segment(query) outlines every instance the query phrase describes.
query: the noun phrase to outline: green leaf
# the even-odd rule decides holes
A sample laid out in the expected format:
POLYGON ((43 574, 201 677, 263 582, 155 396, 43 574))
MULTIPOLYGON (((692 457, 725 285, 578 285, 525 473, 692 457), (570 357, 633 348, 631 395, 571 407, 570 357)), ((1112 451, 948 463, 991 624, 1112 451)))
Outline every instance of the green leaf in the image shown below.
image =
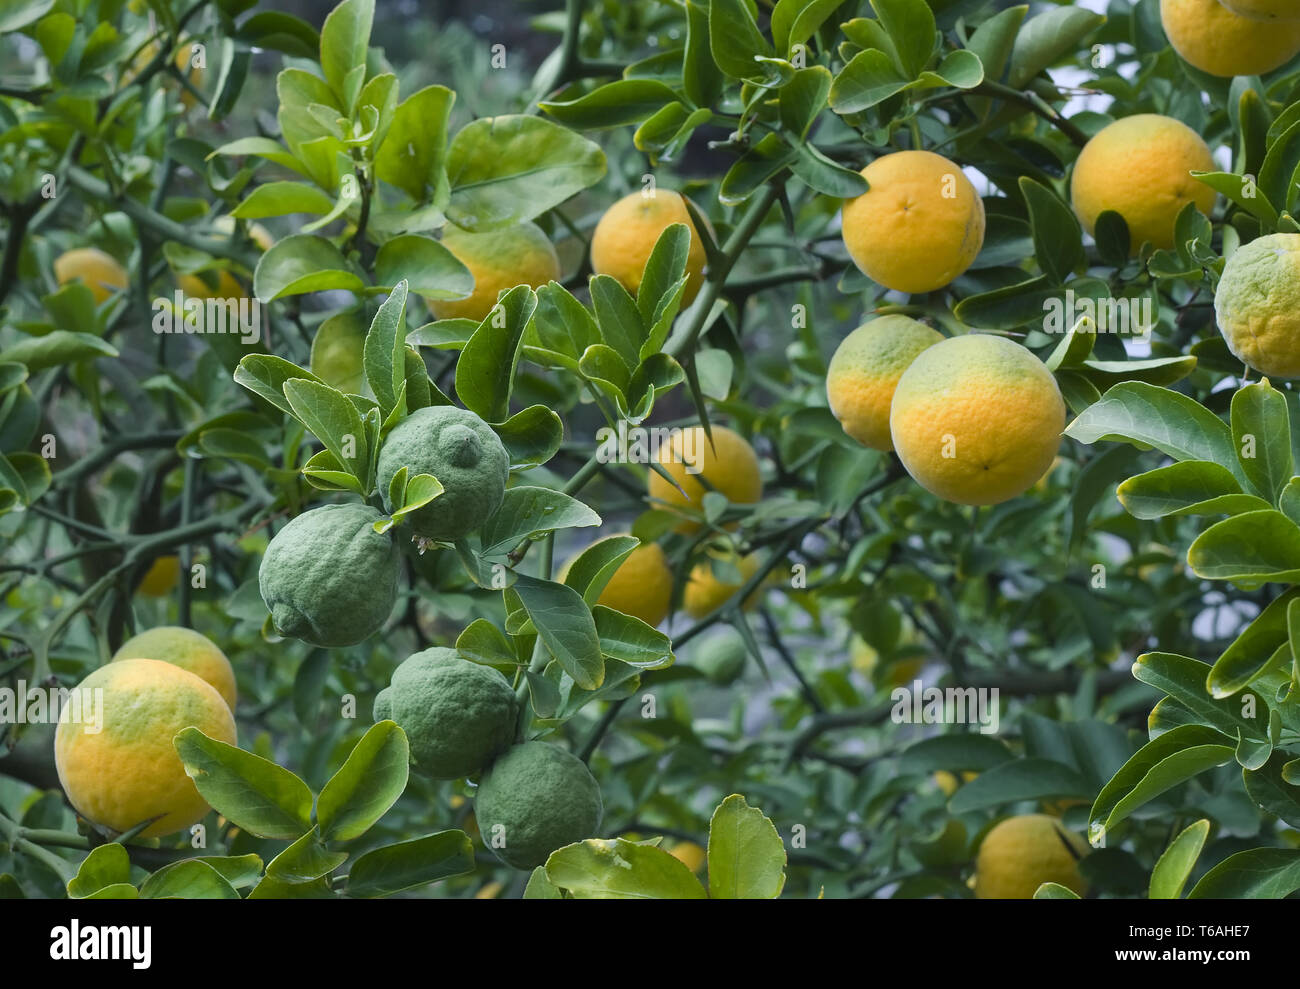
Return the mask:
POLYGON ((348 853, 340 851, 330 851, 322 842, 318 828, 313 828, 274 858, 267 866, 266 874, 276 881, 290 884, 311 883, 329 875, 347 860, 348 853))
POLYGON ((1009 61, 1020 26, 1028 10, 1028 5, 1022 4, 1005 9, 983 21, 969 37, 966 48, 979 57, 986 75, 992 81, 1000 81, 1009 61))
POLYGON ((1276 651, 1289 643, 1292 609, 1300 600, 1300 590, 1293 589, 1274 599, 1242 630, 1214 664, 1206 678, 1206 688, 1214 698, 1226 698, 1239 692, 1267 669, 1276 651))
POLYGON ((1247 794, 1268 813, 1276 815, 1292 827, 1296 827, 1300 819, 1300 788, 1286 779, 1284 769, 1289 759, 1288 755, 1279 751, 1274 751, 1263 766, 1244 770, 1243 777, 1247 794))
POLYGON ((582 690, 593 690, 601 686, 604 679, 604 663, 594 619, 578 592, 569 586, 520 575, 513 588, 547 649, 582 690))
POLYGON ((871 0, 871 4, 876 12, 882 26, 892 40, 900 71, 909 79, 917 77, 928 62, 936 46, 937 34, 934 16, 925 0, 871 0))
POLYGON ((1241 735, 1263 740, 1267 735, 1267 711, 1250 721, 1240 715, 1241 705, 1234 700, 1213 698, 1207 692, 1206 685, 1211 669, 1209 665, 1190 658, 1169 653, 1154 652, 1140 655, 1132 668, 1135 678, 1168 694, 1191 713, 1197 721, 1214 728, 1231 739, 1241 735))
POLYGON ((1231 403, 1231 426, 1238 459, 1244 474, 1256 493, 1271 503, 1276 503, 1293 473, 1290 426, 1286 400, 1283 394, 1272 388, 1266 381, 1243 386, 1234 394, 1231 403))
POLYGON ((517 468, 531 467, 547 463, 559 449, 563 441, 564 429, 563 422, 555 411, 545 405, 534 405, 522 410, 494 428, 509 454, 511 466, 517 468))
POLYGON ((452 187, 447 217, 458 226, 475 232, 498 229, 534 218, 602 179, 606 170, 605 154, 597 145, 565 127, 534 116, 511 115, 478 119, 465 126, 453 139, 447 158, 447 172, 452 187))
POLYGON ((1201 819, 1184 829, 1161 855, 1152 871, 1148 897, 1152 899, 1179 899, 1188 878, 1203 848, 1210 829, 1210 820, 1201 819))
POLYGON ((563 892, 551 882, 547 876, 544 866, 538 866, 532 872, 523 894, 523 899, 563 899, 563 892))
POLYGON ((671 88, 658 80, 645 79, 624 79, 605 84, 575 99, 561 102, 543 101, 538 104, 539 108, 565 125, 578 130, 602 129, 623 126, 644 121, 665 106, 676 102, 677 96, 671 88))
POLYGON ((672 665, 675 660, 670 638, 640 619, 601 605, 594 605, 592 611, 603 655, 638 669, 660 669, 672 665))
POLYGON ((612 840, 590 839, 566 846, 551 853, 545 865, 545 876, 551 884, 570 893, 575 899, 661 899, 684 900, 708 898, 703 888, 687 866, 662 848, 617 838, 612 840))
POLYGON ((66 885, 68 896, 74 899, 86 898, 107 887, 130 883, 130 860, 126 848, 117 842, 94 847, 81 863, 75 876, 66 885))
POLYGON ((356 70, 360 70, 364 79, 368 45, 374 13, 374 0, 343 0, 327 16, 321 31, 320 48, 320 60, 325 79, 339 98, 339 106, 350 111, 360 90, 360 82, 350 82, 356 70))
POLYGON ((953 814, 996 807, 1023 800, 1088 797, 1093 790, 1084 778, 1070 766, 1051 759, 1039 758, 1021 758, 1003 762, 983 772, 976 778, 964 784, 951 798, 949 807, 953 814))
POLYGON ((1189 173, 1200 181, 1223 195, 1263 222, 1268 230, 1274 229, 1278 222, 1278 215, 1276 210, 1259 188, 1253 177, 1234 173, 1214 172, 1204 172, 1193 170, 1189 173))
POLYGON ((230 216, 242 219, 255 219, 287 215, 292 213, 327 214, 334 208, 333 200, 318 188, 300 182, 290 181, 275 181, 259 185, 232 210, 230 216))
POLYGON ((409 747, 405 733, 393 721, 381 721, 370 728, 356 745, 340 770, 326 784, 317 800, 317 818, 322 838, 329 841, 349 841, 361 836, 384 815, 405 789, 409 770, 409 747))
POLYGON ((1297 173, 1300 169, 1300 121, 1297 121, 1270 141, 1259 175, 1258 190, 1279 213, 1289 213, 1295 196, 1297 173))
POLYGON ((394 286, 403 281, 408 282, 410 290, 427 299, 436 300, 459 299, 469 296, 473 291, 474 279, 468 268, 445 246, 429 237, 417 234, 404 234, 389 239, 378 250, 375 261, 375 278, 379 286, 394 286))
POLYGON ((1264 509, 1236 515, 1217 523, 1200 534, 1189 547, 1187 558, 1189 566, 1196 575, 1207 579, 1300 582, 1300 527, 1281 512, 1271 509, 1264 509))
POLYGON ((369 481, 369 453, 365 427, 355 405, 340 392, 322 383, 296 377, 284 382, 284 393, 294 413, 320 440, 332 456, 365 486, 369 481))
POLYGON ((548 532, 570 528, 597 526, 601 524, 600 516, 583 503, 562 492, 543 487, 520 485, 507 489, 500 509, 481 527, 482 555, 490 555, 508 552, 527 539, 535 539, 548 532))
POLYGON ((305 783, 290 771, 254 754, 209 738, 191 726, 175 736, 174 745, 187 771, 203 798, 220 814, 242 829, 258 837, 293 841, 311 828, 312 793, 305 783))
POLYGON ((1300 889, 1300 849, 1256 848, 1231 855, 1219 862, 1204 875, 1187 896, 1191 899, 1281 899, 1300 889))
POLYGON ((879 49, 869 49, 855 54, 834 79, 829 95, 829 103, 834 112, 841 115, 858 113, 875 106, 909 87, 910 81, 901 75, 889 55, 879 49))
MULTIPOLYGON (((663 307, 672 293, 680 292, 679 284, 685 276, 690 244, 690 229, 683 223, 672 223, 662 231, 646 263, 636 297, 636 306, 642 327, 647 328, 655 324, 657 317, 662 317, 665 311, 663 307)), ((638 347, 636 362, 645 356, 638 347)))
POLYGON ((756 60, 755 56, 772 57, 774 52, 757 27, 752 10, 744 0, 711 0, 708 13, 709 46, 718 67, 727 75, 736 79, 764 79, 764 71, 756 60))
POLYGON ((254 294, 264 304, 276 299, 313 292, 335 289, 358 292, 365 288, 365 284, 334 244, 323 237, 310 234, 296 234, 279 241, 260 258, 254 273, 254 294))
POLYGON ((99 337, 87 333, 64 330, 55 330, 42 336, 21 340, 0 353, 0 362, 23 364, 31 374, 51 367, 60 366, 98 357, 119 357, 117 349, 99 337))
POLYGON ((144 899, 170 898, 236 900, 241 898, 236 889, 212 866, 200 859, 189 859, 170 864, 152 874, 140 887, 139 896, 144 899))
POLYGON ((1027 21, 1018 33, 1011 55, 1007 81, 1010 86, 1021 89, 1035 76, 1062 58, 1075 52, 1084 38, 1106 21, 1105 16, 1080 7, 1064 6, 1051 8, 1027 21))
POLYGON ((1033 899, 1071 899, 1076 900, 1080 899, 1079 895, 1069 888, 1054 882, 1045 882, 1034 892, 1033 899))
POLYGON ((988 735, 973 733, 955 733, 922 740, 907 747, 899 760, 899 772, 909 774, 928 774, 939 770, 954 771, 985 771, 1010 760, 1014 757, 1005 743, 988 735))
POLYGON ((0 8, 0 33, 8 33, 16 31, 36 22, 46 15, 54 7, 54 0, 7 0, 0 8))
POLYGON ((706 108, 713 106, 719 99, 724 79, 713 57, 710 46, 708 13, 697 0, 683 0, 687 16, 686 42, 683 57, 683 90, 696 107, 706 108))
POLYGON ((397 106, 388 132, 375 155, 375 171, 378 178, 403 190, 417 203, 429 201, 444 205, 450 190, 446 173, 447 135, 449 119, 456 95, 451 89, 432 84, 412 94, 397 106))
POLYGON ((1081 414, 1066 428, 1065 433, 1081 443, 1090 444, 1103 440, 1120 441, 1152 446, 1178 461, 1191 460, 1209 461, 1224 465, 1236 465, 1236 458, 1229 427, 1210 411, 1185 395, 1141 382, 1126 382, 1114 386, 1095 404, 1081 414))
POLYGON ((508 291, 480 324, 463 348, 455 372, 456 393, 465 407, 491 423, 502 423, 509 417, 509 406, 521 340, 537 306, 537 296, 528 285, 519 285, 508 291))
POLYGON ((370 898, 387 896, 474 871, 474 858, 472 845, 468 836, 460 830, 448 830, 374 849, 359 857, 350 867, 346 891, 349 897, 370 898))
POLYGON ((1205 725, 1183 725, 1171 729, 1146 744, 1128 760, 1098 794, 1090 814, 1089 837, 1095 843, 1138 808, 1176 786, 1210 769, 1232 760, 1234 747, 1230 738, 1205 725))
POLYGON ((716 808, 711 820, 707 854, 710 899, 775 899, 780 895, 785 883, 786 852, 780 835, 771 821, 757 808, 750 807, 742 795, 730 795, 716 808))
POLYGON ((405 346, 406 332, 405 309, 408 292, 406 282, 399 282, 377 312, 365 337, 363 351, 364 370, 366 379, 386 420, 397 406, 399 396, 405 393, 405 346))
POLYGON ((1022 176, 1019 180, 1019 186, 1028 208, 1036 258, 1043 273, 1058 284, 1063 283, 1071 273, 1085 264, 1085 255, 1082 242, 1082 229, 1073 210, 1050 189, 1028 177, 1022 176))
POLYGON ((647 327, 642 320, 637 303, 619 281, 609 275, 599 274, 590 279, 589 287, 597 322, 604 342, 621 356, 630 371, 639 363, 640 350, 648 335, 647 327))
POLYGON ((1192 460, 1168 465, 1127 479, 1118 486, 1116 494, 1124 508, 1136 518, 1153 519, 1167 516, 1231 514, 1269 508, 1268 503, 1252 495, 1242 493, 1240 484, 1230 471, 1216 463, 1192 460))
POLYGON ((589 606, 595 604, 609 580, 624 561, 641 543, 636 537, 628 535, 613 535, 598 540, 586 547, 574 558, 564 575, 563 582, 580 593, 589 606))

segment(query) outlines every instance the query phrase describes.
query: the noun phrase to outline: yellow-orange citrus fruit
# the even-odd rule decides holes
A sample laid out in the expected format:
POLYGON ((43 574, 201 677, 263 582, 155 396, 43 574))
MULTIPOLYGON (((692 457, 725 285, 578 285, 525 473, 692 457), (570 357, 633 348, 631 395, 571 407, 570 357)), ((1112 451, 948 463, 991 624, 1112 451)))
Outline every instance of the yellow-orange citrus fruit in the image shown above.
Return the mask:
POLYGON ((179 626, 160 626, 143 632, 126 641, 112 657, 111 662, 137 658, 151 659, 172 664, 196 675, 215 688, 233 712, 237 697, 236 682, 232 667, 223 651, 212 641, 197 631, 179 626))
POLYGON ((1275 20, 1292 21, 1300 19, 1300 7, 1292 0, 1218 0, 1222 5, 1230 11, 1244 17, 1266 20, 1275 20))
POLYGON ((202 819, 209 808, 187 773, 173 745, 174 736, 187 727, 195 727, 208 737, 233 745, 237 738, 232 712, 215 688, 196 675, 169 663, 138 657, 110 663, 91 673, 76 689, 93 692, 102 689, 102 731, 86 732, 87 724, 73 720, 65 706, 55 737, 56 767, 61 784, 72 806, 87 820, 115 832, 124 832, 153 817, 160 818, 140 833, 145 837, 159 837, 185 829, 202 819))
MULTIPOLYGON (((702 476, 714 490, 722 494, 733 504, 755 504, 760 500, 763 488, 758 458, 747 440, 732 430, 718 425, 711 425, 712 443, 702 427, 692 427, 673 434, 672 442, 659 447, 658 461, 681 489, 685 495, 654 471, 649 474, 648 490, 650 498, 670 508, 691 508, 698 511, 703 497, 709 490, 698 480, 702 476)), ((687 520, 678 526, 678 532, 697 531, 700 524, 687 520)))
MULTIPOLYGON (((715 574, 712 564, 707 561, 696 564, 691 571, 683 591, 683 608, 692 618, 701 619, 712 613, 728 601, 757 571, 759 560, 755 552, 742 557, 726 556, 720 558, 738 571, 742 579, 739 583, 721 579, 715 574)), ((756 587, 742 604, 747 611, 756 605, 760 588, 756 587)))
POLYGON ((683 863, 694 873, 698 873, 707 861, 707 853, 705 849, 696 843, 688 841, 680 841, 668 850, 671 855, 683 863))
POLYGON ((80 281, 89 287, 96 303, 101 305, 117 290, 125 289, 129 283, 128 274, 124 267, 114 258, 98 248, 75 248, 60 255, 52 264, 57 282, 62 285, 75 281, 80 281))
POLYGON ((1179 120, 1156 114, 1138 114, 1110 123, 1089 140, 1075 163, 1071 183, 1071 194, 1074 210, 1089 233, 1094 233, 1097 219, 1104 210, 1119 212, 1129 228, 1131 253, 1136 254, 1145 241, 1165 250, 1174 246, 1176 217, 1187 203, 1194 203, 1201 212, 1208 215, 1217 197, 1213 189, 1193 177, 1190 171, 1213 171, 1217 169, 1205 140, 1179 120))
POLYGON ((887 315, 870 321, 850 333, 837 348, 829 364, 827 378, 827 394, 831 411, 849 436, 866 446, 883 451, 893 450, 889 426, 890 405, 899 378, 920 352, 944 339, 940 333, 922 323, 903 315, 887 315))
POLYGON ((1237 249, 1225 264, 1215 296, 1215 308, 1218 327, 1232 353, 1245 364, 1265 375, 1284 378, 1300 377, 1300 234, 1283 233, 1261 237, 1237 249))
POLYGON ((180 573, 179 558, 173 554, 155 558, 139 584, 138 591, 146 596, 157 597, 165 596, 176 589, 180 573))
POLYGON ((955 163, 936 153, 915 150, 896 152, 877 158, 860 172, 870 185, 867 192, 845 203, 842 212, 842 236, 849 254, 860 270, 880 285, 900 292, 923 293, 946 286, 968 269, 982 248, 985 230, 985 208, 974 187, 955 163))
MULTIPOLYGON (((942 770, 935 772, 932 776, 933 781, 945 795, 951 797, 959 787, 958 777, 950 771, 942 770)), ((971 771, 962 771, 961 776, 961 782, 969 782, 977 777, 978 773, 971 771)))
POLYGON ((600 594, 596 603, 633 616, 652 626, 658 626, 667 616, 670 609, 673 586, 672 570, 663 549, 657 543, 644 543, 632 551, 617 568, 600 594))
POLYGON ((612 205, 598 222, 591 241, 591 262, 594 273, 613 276, 634 296, 639 288, 646 263, 659 237, 666 228, 675 223, 685 224, 691 232, 686 269, 688 280, 682 298, 683 307, 692 302, 703 283, 706 258, 703 244, 679 192, 658 187, 651 191, 632 193, 612 205))
POLYGON ((468 297, 456 300, 430 300, 430 307, 438 319, 465 318, 480 322, 490 314, 502 292, 521 284, 536 288, 561 277, 560 261, 554 247, 541 229, 530 221, 503 229, 479 233, 465 231, 450 225, 443 229, 441 242, 471 273, 474 279, 474 290, 468 297))
POLYGON ((1043 883, 1052 882, 1065 886, 1081 896, 1086 893, 1087 885, 1079 872, 1077 862, 1089 851, 1086 843, 1077 835, 1064 829, 1056 818, 1042 814, 1030 814, 1005 819, 990 830, 981 843, 976 862, 975 894, 979 899, 1030 899, 1043 883))
POLYGON ((240 284, 230 272, 224 269, 203 273, 208 277, 216 276, 216 286, 209 286, 200 275, 177 275, 177 285, 187 297, 203 299, 240 299, 247 296, 240 284))
POLYGON ((1171 45, 1188 64, 1208 74, 1221 77, 1266 74, 1288 62, 1300 51, 1300 21, 1255 19, 1241 16, 1216 0, 1161 0, 1160 9, 1162 25, 1171 45))
POLYGON ((970 334, 945 340, 922 352, 900 378, 891 410, 891 432, 896 451, 907 471, 922 487, 941 498, 961 504, 988 505, 1004 502, 1028 490, 1049 468, 1059 448, 1066 410, 1056 381, 1044 364, 1027 349, 1004 337, 982 334, 970 334))

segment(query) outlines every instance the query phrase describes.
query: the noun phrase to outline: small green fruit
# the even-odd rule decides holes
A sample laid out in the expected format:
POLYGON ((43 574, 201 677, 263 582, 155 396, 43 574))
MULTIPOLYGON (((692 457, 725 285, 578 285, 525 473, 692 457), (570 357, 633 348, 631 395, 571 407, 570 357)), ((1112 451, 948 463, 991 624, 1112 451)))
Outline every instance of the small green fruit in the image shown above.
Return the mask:
POLYGON ((484 839, 501 861, 518 869, 531 869, 543 864, 553 850, 593 836, 600 826, 603 809, 599 787, 586 766, 574 756, 552 744, 534 741, 511 748, 493 764, 480 783, 475 801, 476 820, 484 839), (497 836, 504 842, 498 847, 497 836))
POLYGON ((431 474, 443 485, 443 494, 409 516, 415 534, 439 542, 454 542, 480 526, 501 507, 509 471, 509 456, 493 429, 474 413, 452 406, 433 406, 419 409, 395 426, 385 440, 377 463, 377 482, 388 512, 398 508, 390 501, 390 484, 395 474, 405 465, 409 480, 419 474, 431 474))
POLYGON ((724 628, 717 634, 697 646, 692 664, 712 683, 724 686, 734 683, 744 671, 747 655, 747 647, 739 633, 732 628, 724 628))
POLYGON ((399 571, 399 550, 389 535, 376 532, 372 524, 385 517, 375 509, 361 504, 331 504, 310 510, 291 520, 269 543, 259 571, 259 589, 278 632, 321 646, 332 647, 356 644, 380 629, 396 602, 399 571))
POLYGON ((514 741, 518 710, 515 695, 505 677, 492 668, 469 661, 451 648, 432 648, 410 655, 393 673, 390 686, 379 692, 374 703, 375 721, 391 719, 400 726, 409 738, 411 765, 433 779, 458 779, 476 774, 514 741))

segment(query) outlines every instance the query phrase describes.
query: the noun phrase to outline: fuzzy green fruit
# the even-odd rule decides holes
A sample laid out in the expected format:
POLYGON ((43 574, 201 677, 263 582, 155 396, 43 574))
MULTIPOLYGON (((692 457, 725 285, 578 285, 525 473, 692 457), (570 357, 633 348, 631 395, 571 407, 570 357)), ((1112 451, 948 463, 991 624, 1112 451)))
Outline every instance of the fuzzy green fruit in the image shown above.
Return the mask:
POLYGON ((452 406, 432 406, 417 410, 393 428, 385 440, 377 463, 377 482, 388 512, 398 508, 390 501, 390 484, 395 474, 405 465, 409 480, 419 474, 431 474, 443 485, 443 494, 409 516, 416 535, 442 542, 453 542, 476 529, 496 512, 502 503, 509 470, 509 458, 503 444, 488 424, 474 413, 452 406))
POLYGON ((531 869, 543 864, 553 850, 593 836, 600 826, 603 809, 599 786, 583 762, 554 744, 533 741, 512 748, 499 758, 482 778, 475 799, 476 820, 485 841, 502 862, 519 869, 531 869), (504 846, 497 847, 499 836, 504 846))
POLYGON ((507 680, 497 670, 469 661, 451 648, 432 648, 410 655, 393 673, 390 686, 379 692, 374 703, 375 721, 391 719, 403 729, 409 739, 411 764, 430 778, 446 780, 464 778, 478 773, 514 741, 518 711, 515 696, 507 680))
POLYGON ((379 630, 393 609, 396 600, 399 571, 399 552, 390 535, 377 533, 372 524, 384 517, 377 510, 361 504, 330 504, 308 511, 291 520, 269 543, 259 571, 259 589, 278 632, 321 646, 332 647, 356 644, 379 630))

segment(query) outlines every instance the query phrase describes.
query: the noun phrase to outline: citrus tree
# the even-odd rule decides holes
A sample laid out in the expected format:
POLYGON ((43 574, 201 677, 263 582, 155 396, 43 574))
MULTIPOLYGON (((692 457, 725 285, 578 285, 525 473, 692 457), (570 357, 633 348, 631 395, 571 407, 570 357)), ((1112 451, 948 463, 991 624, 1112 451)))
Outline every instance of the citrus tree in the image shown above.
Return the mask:
POLYGON ((420 60, 371 0, 345 0, 314 22, 243 0, 0 1, 0 533, 0 890, 9 897, 454 897, 1282 897, 1300 888, 1300 671, 1300 488, 1296 460, 1300 148, 1300 18, 1272 0, 1113 0, 1106 9, 972 0, 576 0, 528 16, 527 38, 552 36, 549 56, 433 25, 481 58, 420 60))

